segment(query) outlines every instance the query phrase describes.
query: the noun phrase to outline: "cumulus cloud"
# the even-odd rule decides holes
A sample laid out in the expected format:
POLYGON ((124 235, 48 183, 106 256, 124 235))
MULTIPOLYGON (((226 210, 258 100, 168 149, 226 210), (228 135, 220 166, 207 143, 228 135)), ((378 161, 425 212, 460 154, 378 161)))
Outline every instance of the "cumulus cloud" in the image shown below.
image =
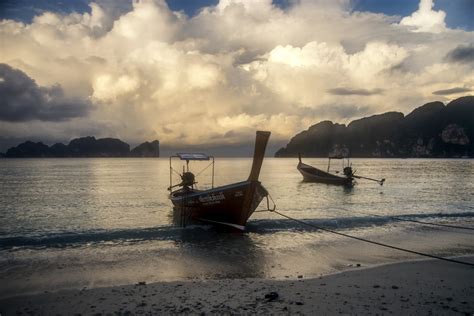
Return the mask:
POLYGON ((473 90, 465 87, 456 87, 454 88, 446 89, 434 91, 433 94, 436 95, 449 95, 456 94, 467 93, 472 91, 473 90))
POLYGON ((446 26, 445 21, 446 13, 441 10, 437 11, 433 10, 434 4, 433 0, 420 0, 419 9, 412 14, 411 16, 405 17, 400 21, 400 24, 410 27, 416 32, 429 32, 438 33, 446 30, 446 26))
POLYGON ((450 87, 474 87, 474 75, 468 62, 473 33, 445 28, 445 12, 433 11, 432 1, 421 0, 419 10, 398 22, 399 18, 364 12, 350 12, 350 0, 311 0, 292 1, 283 9, 274 5, 271 0, 222 0, 191 17, 171 10, 164 0, 143 0, 127 3, 103 0, 91 4, 91 13, 65 15, 49 12, 39 14, 29 25, 5 19, 0 22, 1 43, 0 60, 27 75, 30 88, 46 99, 14 116, 17 121, 36 119, 28 127, 24 122, 1 124, 1 135, 27 136, 32 131, 50 138, 82 136, 86 134, 119 137, 131 143, 158 138, 164 144, 179 146, 190 144, 237 144, 252 140, 255 129, 268 129, 273 131, 272 139, 286 140, 299 131, 321 120, 330 119, 343 123, 356 117, 392 110, 408 112, 416 106, 432 100, 433 92, 450 87), (83 101, 72 106, 71 100, 88 100, 95 105, 83 101))
POLYGON ((62 89, 60 85, 56 85, 51 87, 41 87, 23 72, 13 68, 6 64, 0 64, 0 120, 13 122, 34 120, 53 121, 59 121, 71 119, 71 118, 85 116, 90 108, 91 104, 84 100, 65 97, 62 89))

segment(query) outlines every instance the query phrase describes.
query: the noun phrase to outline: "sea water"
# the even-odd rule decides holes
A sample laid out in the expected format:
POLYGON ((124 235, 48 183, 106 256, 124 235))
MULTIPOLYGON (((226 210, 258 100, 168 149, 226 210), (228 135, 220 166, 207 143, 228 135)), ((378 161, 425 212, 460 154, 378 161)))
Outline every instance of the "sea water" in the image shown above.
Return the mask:
MULTIPOLYGON (((170 184, 169 159, 100 159, 0 159, 0 297, 71 288, 110 286, 140 282, 227 278, 265 278, 288 279, 300 277, 313 277, 342 270, 410 259, 420 259, 417 256, 349 239, 310 227, 269 212, 264 201, 250 219, 245 233, 224 233, 208 225, 189 225, 183 228, 174 222, 167 189, 170 184)), ((260 179, 271 195, 279 212, 317 226, 351 235, 441 256, 456 256, 474 253, 474 231, 425 225, 398 220, 404 219, 474 228, 474 161, 467 159, 352 159, 353 167, 358 175, 387 180, 383 186, 371 181, 361 180, 352 188, 314 183, 305 183, 296 168, 297 159, 265 158, 260 179)), ((215 186, 246 180, 252 161, 248 158, 221 158, 215 162, 215 186)), ((195 162, 190 165, 197 175, 198 188, 208 188, 211 184, 211 169, 206 162, 195 162)), ((305 163, 326 169, 326 159, 305 159, 305 163)), ((341 171, 340 161, 333 161, 330 171, 341 171)), ((173 170, 182 171, 179 161, 173 164, 173 170)), ((177 174, 173 171, 173 184, 178 182, 177 174)))

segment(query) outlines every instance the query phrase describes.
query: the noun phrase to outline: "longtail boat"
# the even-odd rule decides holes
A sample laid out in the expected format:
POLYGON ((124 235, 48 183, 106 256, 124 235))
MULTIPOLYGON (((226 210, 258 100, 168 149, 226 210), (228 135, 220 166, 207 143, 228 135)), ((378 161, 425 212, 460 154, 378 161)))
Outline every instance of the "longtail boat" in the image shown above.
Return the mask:
POLYGON ((384 185, 385 179, 378 180, 376 179, 360 176, 355 175, 355 171, 352 170, 352 165, 347 157, 338 155, 339 156, 329 156, 328 161, 327 171, 322 170, 312 166, 306 164, 302 162, 301 156, 302 155, 298 154, 299 162, 297 166, 298 171, 301 173, 305 182, 313 182, 337 185, 341 185, 350 186, 354 185, 354 179, 364 179, 368 180, 375 181, 381 185, 384 185), (332 159, 342 160, 342 175, 338 175, 330 173, 330 167, 332 159))
POLYGON ((270 132, 262 131, 257 131, 253 160, 251 171, 247 180, 218 187, 214 187, 214 157, 199 153, 180 153, 170 157, 170 193, 169 197, 174 206, 175 212, 180 212, 181 222, 184 226, 188 220, 199 221, 234 228, 243 231, 248 220, 263 199, 268 196, 268 192, 258 179, 263 161, 267 143, 270 136, 270 132), (202 190, 197 189, 195 176, 189 169, 189 162, 195 160, 212 160, 212 189, 202 190), (180 175, 181 179, 180 183, 173 185, 172 180, 172 158, 179 158, 187 163, 180 175), (172 190, 177 187, 178 189, 172 190))
MULTIPOLYGON (((354 178, 352 176, 352 169, 350 165, 348 166, 343 165, 344 176, 334 175, 336 174, 329 173, 331 159, 343 159, 345 158, 339 157, 329 157, 329 159, 327 171, 324 171, 315 167, 306 164, 302 162, 301 156, 299 153, 299 162, 297 166, 298 171, 301 173, 305 182, 314 182, 330 184, 339 185, 353 185, 354 178)), ((344 164, 344 159, 342 163, 344 164)))

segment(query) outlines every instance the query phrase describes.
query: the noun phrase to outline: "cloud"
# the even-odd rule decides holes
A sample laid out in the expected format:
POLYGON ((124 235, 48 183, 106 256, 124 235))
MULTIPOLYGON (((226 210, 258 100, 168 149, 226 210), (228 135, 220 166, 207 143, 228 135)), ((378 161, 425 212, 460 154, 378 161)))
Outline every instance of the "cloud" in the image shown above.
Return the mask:
POLYGON ((370 107, 365 105, 345 104, 333 103, 335 104, 327 104, 323 107, 316 108, 316 109, 308 107, 304 108, 301 108, 299 114, 309 117, 324 117, 328 119, 333 119, 337 118, 338 123, 345 123, 355 118, 360 118, 365 115, 369 114, 374 110, 370 107))
POLYGON ((454 88, 446 89, 434 91, 433 94, 436 95, 448 95, 464 93, 470 92, 473 90, 468 88, 462 87, 456 87, 454 88))
POLYGON ((60 85, 56 85, 51 87, 41 87, 23 72, 13 68, 6 64, 0 64, 0 120, 16 122, 33 120, 54 121, 59 121, 71 119, 71 118, 85 116, 92 105, 87 101, 65 97, 62 89, 60 85))
POLYGON ((252 140, 255 129, 272 129, 272 139, 279 141, 286 140, 299 131, 321 120, 346 121, 357 117, 393 110, 407 112, 433 98, 433 92, 450 87, 473 87, 474 75, 465 53, 466 43, 472 43, 473 32, 447 29, 444 25, 444 15, 432 9, 432 2, 422 0, 419 9, 402 23, 397 23, 399 18, 365 12, 352 12, 349 0, 313 0, 289 1, 284 9, 267 0, 222 0, 190 17, 170 9, 164 0, 142 0, 129 3, 102 0, 91 4, 90 14, 42 12, 27 24, 6 20, 0 21, 0 35, 2 42, 0 61, 23 73, 26 85, 39 102, 34 107, 23 101, 20 107, 3 107, 2 117, 9 117, 9 122, 0 124, 0 135, 20 137, 36 135, 45 139, 70 138, 87 135, 119 137, 130 143, 139 143, 146 139, 158 139, 169 146, 237 144, 252 140))
POLYGON ((441 10, 437 11, 433 10, 434 5, 433 0, 420 0, 419 9, 412 14, 411 16, 405 17, 400 21, 400 24, 406 26, 410 27, 413 31, 418 32, 429 32, 438 33, 442 32, 446 30, 446 26, 445 21, 446 13, 441 10))
POLYGON ((469 64, 474 64, 474 44, 470 43, 472 44, 464 45, 460 45, 451 51, 446 55, 446 59, 452 62, 469 64))
POLYGON ((340 87, 342 88, 337 88, 329 89, 328 92, 334 95, 353 95, 368 96, 372 95, 381 94, 383 91, 383 89, 378 89, 378 88, 370 90, 366 89, 356 89, 346 88, 340 87))

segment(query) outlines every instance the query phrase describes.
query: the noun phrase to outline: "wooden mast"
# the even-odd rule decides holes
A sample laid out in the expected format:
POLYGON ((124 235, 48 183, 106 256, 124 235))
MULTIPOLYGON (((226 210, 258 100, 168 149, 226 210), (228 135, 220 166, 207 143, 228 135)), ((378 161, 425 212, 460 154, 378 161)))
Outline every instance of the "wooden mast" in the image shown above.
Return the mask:
POLYGON ((259 176, 264 157, 266 148, 271 132, 267 131, 256 131, 256 137, 254 153, 252 166, 250 174, 248 180, 251 181, 258 181, 259 176))
POLYGON ((252 207, 254 196, 255 191, 260 184, 258 181, 259 176, 264 157, 266 146, 268 142, 271 132, 267 131, 256 131, 256 137, 254 153, 252 166, 248 181, 252 181, 251 182, 246 191, 239 222, 240 225, 244 226, 248 218, 250 217, 254 210, 252 207))

